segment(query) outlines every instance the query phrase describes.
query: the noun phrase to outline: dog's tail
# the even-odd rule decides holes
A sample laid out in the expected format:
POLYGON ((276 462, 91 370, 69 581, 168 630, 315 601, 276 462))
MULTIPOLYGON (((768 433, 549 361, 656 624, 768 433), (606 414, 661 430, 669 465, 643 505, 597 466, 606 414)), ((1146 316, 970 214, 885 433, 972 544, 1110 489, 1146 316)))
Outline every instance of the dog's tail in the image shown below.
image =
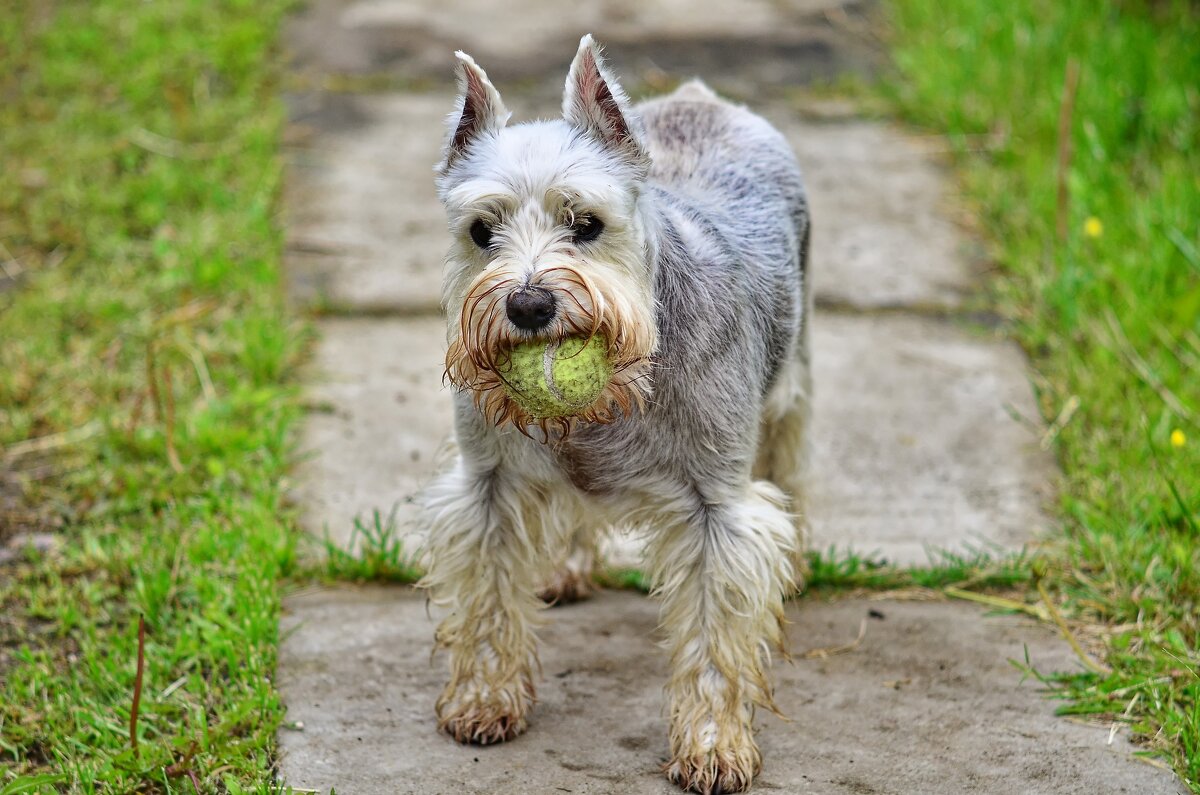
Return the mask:
POLYGON ((677 98, 692 101, 720 101, 719 96, 701 80, 696 77, 680 85, 673 94, 677 98))

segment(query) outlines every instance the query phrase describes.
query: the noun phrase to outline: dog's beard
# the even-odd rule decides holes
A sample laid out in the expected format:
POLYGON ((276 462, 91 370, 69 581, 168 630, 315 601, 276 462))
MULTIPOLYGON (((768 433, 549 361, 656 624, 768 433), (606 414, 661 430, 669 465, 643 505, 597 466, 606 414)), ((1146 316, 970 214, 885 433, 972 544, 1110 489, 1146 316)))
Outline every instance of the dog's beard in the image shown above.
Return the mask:
POLYGON ((479 411, 496 427, 510 422, 525 433, 529 426, 539 426, 548 437, 552 427, 565 435, 574 421, 609 423, 637 408, 642 410, 650 393, 650 361, 657 340, 650 301, 639 287, 610 276, 606 269, 596 267, 590 277, 571 265, 563 264, 540 270, 528 284, 511 271, 498 267, 484 271, 469 285, 452 329, 444 376, 456 387, 470 392, 479 411), (609 384, 593 404, 572 417, 547 419, 530 416, 504 389, 503 373, 512 347, 526 342, 560 340, 573 335, 589 338, 599 334, 608 341, 608 355, 615 372, 609 384), (506 315, 506 302, 510 292, 528 287, 537 287, 549 291, 556 299, 556 315, 547 328, 527 333, 511 325, 506 315))

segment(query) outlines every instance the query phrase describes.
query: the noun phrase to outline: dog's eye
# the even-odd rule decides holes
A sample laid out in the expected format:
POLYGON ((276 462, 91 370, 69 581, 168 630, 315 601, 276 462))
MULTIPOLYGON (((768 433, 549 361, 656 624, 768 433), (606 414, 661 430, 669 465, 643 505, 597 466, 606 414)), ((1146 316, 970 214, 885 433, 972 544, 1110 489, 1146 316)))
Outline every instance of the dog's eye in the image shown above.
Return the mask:
POLYGON ((574 242, 579 243, 588 242, 596 239, 600 235, 604 228, 603 222, 599 219, 593 216, 578 216, 571 228, 574 238, 574 242))
POLYGON ((486 249, 490 247, 492 241, 493 231, 482 219, 478 219, 470 226, 469 233, 474 243, 482 249, 486 249))

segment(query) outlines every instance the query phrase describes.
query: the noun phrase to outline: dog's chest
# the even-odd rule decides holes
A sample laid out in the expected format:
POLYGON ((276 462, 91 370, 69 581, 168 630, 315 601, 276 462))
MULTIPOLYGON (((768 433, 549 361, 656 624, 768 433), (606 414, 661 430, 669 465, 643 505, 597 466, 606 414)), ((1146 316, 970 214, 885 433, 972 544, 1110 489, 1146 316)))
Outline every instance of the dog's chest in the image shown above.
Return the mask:
POLYGON ((592 495, 601 495, 611 493, 615 486, 615 474, 613 466, 606 455, 598 455, 594 448, 567 441, 555 447, 552 454, 567 480, 579 490, 592 495))
POLYGON ((645 469, 644 453, 634 434, 624 432, 618 426, 606 425, 574 429, 567 438, 552 446, 551 455, 568 481, 582 492, 597 496, 611 494, 622 489, 622 484, 645 469))

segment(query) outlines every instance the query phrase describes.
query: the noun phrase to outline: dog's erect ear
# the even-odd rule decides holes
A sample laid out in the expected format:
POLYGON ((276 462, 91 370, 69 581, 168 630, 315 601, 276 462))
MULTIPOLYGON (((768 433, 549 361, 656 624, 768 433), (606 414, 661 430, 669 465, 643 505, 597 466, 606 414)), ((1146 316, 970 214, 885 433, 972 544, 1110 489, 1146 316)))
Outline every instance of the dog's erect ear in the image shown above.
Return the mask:
POLYGON ((456 54, 458 60, 457 75, 460 95, 455 109, 448 118, 448 133, 443 150, 442 159, 436 170, 443 175, 475 139, 482 135, 494 133, 503 128, 511 114, 506 108, 498 92, 491 83, 483 69, 478 66, 471 57, 459 50, 456 54))
POLYGON ((590 34, 582 38, 567 78, 563 102, 563 115, 568 122, 587 131, 607 147, 623 156, 641 171, 649 168, 649 158, 642 142, 643 132, 640 117, 632 110, 627 95, 607 69, 600 54, 600 49, 590 34))

